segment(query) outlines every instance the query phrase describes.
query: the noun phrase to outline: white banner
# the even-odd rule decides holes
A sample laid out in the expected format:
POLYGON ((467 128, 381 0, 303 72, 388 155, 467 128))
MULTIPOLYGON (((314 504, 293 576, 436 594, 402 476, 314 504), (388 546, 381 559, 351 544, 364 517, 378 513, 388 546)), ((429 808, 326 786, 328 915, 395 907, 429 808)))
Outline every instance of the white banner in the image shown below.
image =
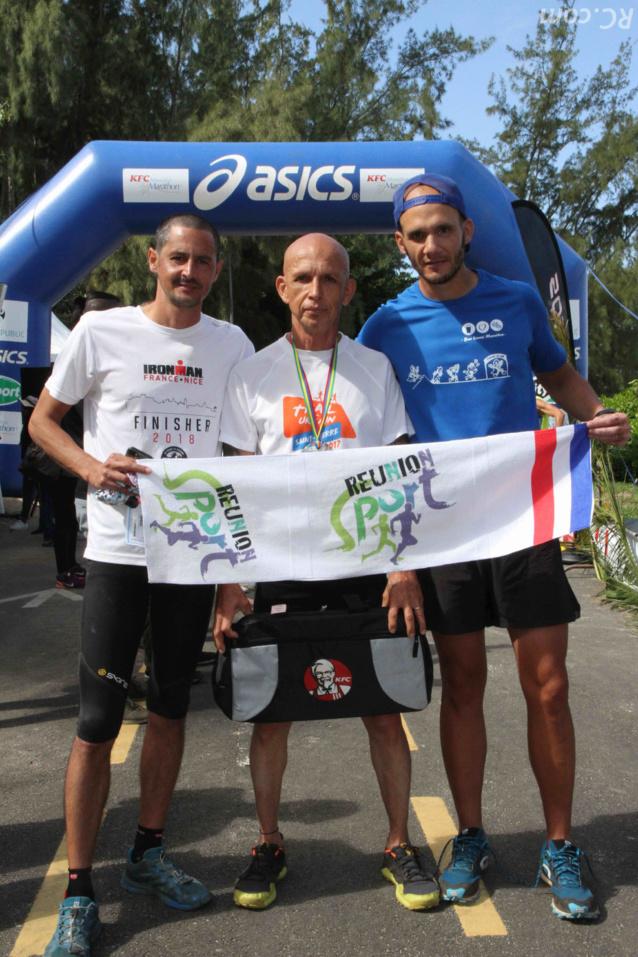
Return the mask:
POLYGON ((511 434, 449 442, 350 450, 329 453, 200 459, 169 459, 150 462, 152 475, 139 476, 149 577, 152 582, 203 583, 341 578, 500 556, 589 526, 593 507, 589 441, 584 424, 553 430, 511 434))

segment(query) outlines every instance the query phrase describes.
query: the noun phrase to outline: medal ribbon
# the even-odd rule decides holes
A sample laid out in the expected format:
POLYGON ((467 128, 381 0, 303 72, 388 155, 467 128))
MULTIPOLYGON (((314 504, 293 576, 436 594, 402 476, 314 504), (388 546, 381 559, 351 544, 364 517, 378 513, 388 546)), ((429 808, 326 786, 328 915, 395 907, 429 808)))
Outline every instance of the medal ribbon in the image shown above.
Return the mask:
POLYGON ((324 393, 323 412, 319 426, 316 421, 312 399, 307 379, 296 348, 292 334, 291 341, 295 363, 304 402, 310 422, 313 435, 313 440, 317 449, 321 448, 321 434, 330 406, 336 377, 338 344, 336 340, 334 346, 329 368, 324 393))

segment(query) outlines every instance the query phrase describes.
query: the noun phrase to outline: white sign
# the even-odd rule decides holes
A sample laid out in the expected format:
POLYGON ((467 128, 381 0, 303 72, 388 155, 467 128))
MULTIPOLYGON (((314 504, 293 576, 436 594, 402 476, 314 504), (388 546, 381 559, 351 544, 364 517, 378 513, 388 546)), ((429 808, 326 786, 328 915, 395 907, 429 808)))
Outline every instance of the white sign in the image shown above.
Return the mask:
POLYGON ((201 583, 345 578, 504 555, 590 525, 593 501, 589 441, 585 424, 556 429, 436 443, 347 450, 322 455, 293 454, 202 459, 147 460, 153 474, 139 475, 147 563, 150 582, 201 583))
POLYGON ((385 168, 365 169, 361 168, 360 173, 360 202, 392 202, 394 192, 406 181, 425 172, 424 168, 385 168))
POLYGON ((19 445, 22 428, 22 416, 21 412, 7 411, 0 409, 0 446, 5 445, 19 445))
POLYGON ((189 190, 189 169, 158 169, 126 168, 122 170, 123 182, 123 202, 128 203, 188 203, 190 199, 189 190))
POLYGON ((5 300, 0 310, 0 340, 16 343, 26 343, 28 336, 28 302, 11 300, 5 300))

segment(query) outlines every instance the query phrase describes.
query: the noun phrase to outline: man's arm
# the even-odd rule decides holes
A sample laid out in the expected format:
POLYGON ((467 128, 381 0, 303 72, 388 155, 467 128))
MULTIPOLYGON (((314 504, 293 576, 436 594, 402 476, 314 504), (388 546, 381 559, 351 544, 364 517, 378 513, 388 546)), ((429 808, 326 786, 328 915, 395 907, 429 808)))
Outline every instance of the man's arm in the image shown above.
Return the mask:
MULTIPOLYGON (((225 637, 237 638, 237 634, 232 627, 234 617, 238 611, 249 614, 253 611, 252 604, 243 591, 240 585, 235 583, 217 585, 213 623, 213 637, 216 647, 220 652, 225 653, 225 637)), ((224 442, 223 447, 224 456, 253 455, 253 452, 240 450, 224 442)))
MULTIPOLYGON (((388 629, 393 635, 396 631, 399 608, 403 610, 408 634, 412 638, 415 634, 415 618, 419 628, 419 634, 425 634, 426 628, 422 592, 416 571, 393 572, 389 574, 388 581, 382 600, 382 607, 388 607, 388 629)), ((395 440, 391 445, 409 445, 409 436, 405 434, 395 440)), ((393 527, 394 518, 390 523, 391 535, 394 531, 393 527)))
POLYGON ((29 422, 29 432, 34 441, 52 458, 68 471, 79 476, 96 488, 119 490, 130 488, 130 482, 125 472, 137 472, 150 473, 150 469, 135 459, 127 456, 113 453, 102 463, 79 447, 61 427, 60 422, 71 406, 54 399, 45 386, 29 422))
POLYGON ((613 446, 627 445, 631 432, 630 424, 626 414, 618 412, 595 417, 604 407, 592 387, 568 362, 553 372, 537 374, 537 379, 561 408, 571 416, 587 424, 589 437, 613 446))

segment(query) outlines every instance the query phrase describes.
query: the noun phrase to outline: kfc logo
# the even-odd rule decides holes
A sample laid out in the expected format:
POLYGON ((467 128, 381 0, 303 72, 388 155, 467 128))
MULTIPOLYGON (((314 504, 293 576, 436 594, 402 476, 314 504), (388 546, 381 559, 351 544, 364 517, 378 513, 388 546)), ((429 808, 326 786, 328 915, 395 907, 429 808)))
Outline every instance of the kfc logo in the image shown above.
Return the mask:
POLYGON ((352 675, 349 669, 341 662, 337 660, 319 658, 305 671, 304 682, 306 689, 310 695, 318 700, 326 702, 340 700, 352 689, 352 675))
POLYGON ((424 173, 424 168, 380 168, 372 169, 360 169, 360 202, 392 202, 394 192, 405 182, 415 176, 424 173))
POLYGON ((190 198, 189 179, 189 169, 142 169, 126 168, 122 170, 123 180, 123 202, 128 203, 188 203, 190 198))

